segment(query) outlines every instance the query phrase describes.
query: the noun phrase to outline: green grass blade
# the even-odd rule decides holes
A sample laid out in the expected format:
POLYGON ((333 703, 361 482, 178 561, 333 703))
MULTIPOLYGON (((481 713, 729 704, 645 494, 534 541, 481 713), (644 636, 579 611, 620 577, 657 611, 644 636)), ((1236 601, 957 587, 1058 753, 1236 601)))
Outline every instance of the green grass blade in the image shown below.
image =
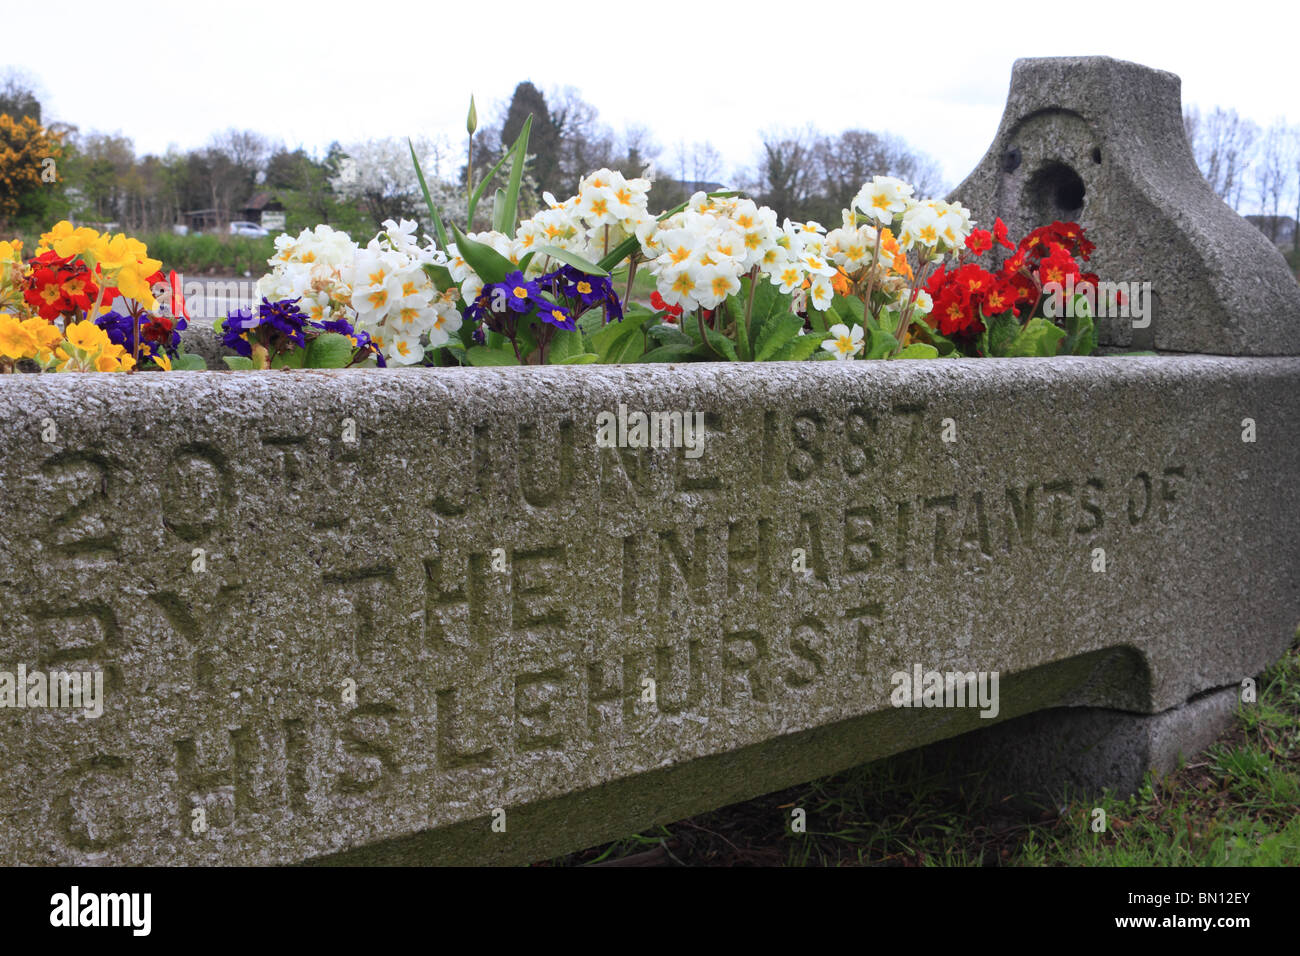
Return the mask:
POLYGON ((510 238, 514 237, 517 218, 519 194, 521 189, 523 172, 527 157, 527 147, 531 128, 532 118, 531 113, 525 121, 520 134, 513 147, 514 159, 504 200, 504 211, 502 217, 504 228, 500 229, 510 238))
POLYGON ((446 250, 448 246, 448 241, 446 232, 440 216, 431 196, 419 162, 414 149, 412 140, 408 137, 408 145, 421 190, 432 219, 440 249, 446 250))

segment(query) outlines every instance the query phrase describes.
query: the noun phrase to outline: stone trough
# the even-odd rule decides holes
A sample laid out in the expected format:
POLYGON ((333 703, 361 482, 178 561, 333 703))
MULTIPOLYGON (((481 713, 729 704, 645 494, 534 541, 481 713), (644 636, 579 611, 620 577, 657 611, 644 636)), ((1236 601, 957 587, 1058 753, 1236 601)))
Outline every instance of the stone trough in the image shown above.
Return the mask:
MULTIPOLYGON (((46 707, 0 710, 0 862, 17 864, 527 863, 964 733, 1031 775, 1049 763, 1081 785, 1123 785, 1205 742, 1248 680, 1285 652, 1300 618, 1300 505, 1296 488, 1300 358, 1262 355, 1251 322, 1276 323, 1276 352, 1295 354, 1297 311, 1275 261, 1262 269, 1280 299, 1267 320, 1237 311, 1215 276, 1191 275, 1211 299, 1196 313, 1170 311, 1182 274, 1163 279, 1154 343, 1169 323, 1241 330, 1211 354, 901 362, 0 377, 1 670, 102 672, 102 714, 46 707), (597 425, 610 417, 633 427, 640 412, 700 414, 704 428, 687 447, 604 447, 597 425), (912 678, 930 672, 963 674, 964 706, 930 706, 912 678)), ((1074 72, 1140 69, 1104 61, 1075 61, 1074 72)), ((993 190, 974 217, 990 221, 1006 191, 993 190)), ((1144 279, 1139 251, 1110 270, 1144 279)), ((1035 162, 1059 162, 1042 143, 1020 147, 1035 162)), ((1101 234, 1111 220, 1089 221, 1094 183, 1078 217, 1101 234)), ((1118 164, 1125 145, 1106 139, 1103 156, 1118 164)))

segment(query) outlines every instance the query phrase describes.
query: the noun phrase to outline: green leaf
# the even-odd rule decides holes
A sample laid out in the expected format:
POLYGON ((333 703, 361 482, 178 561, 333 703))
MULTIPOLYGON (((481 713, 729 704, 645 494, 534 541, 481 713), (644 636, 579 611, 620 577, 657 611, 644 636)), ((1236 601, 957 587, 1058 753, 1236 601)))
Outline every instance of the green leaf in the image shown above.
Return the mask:
POLYGON ((666 345, 684 345, 693 349, 696 340, 692 339, 677 326, 669 323, 659 323, 648 329, 649 340, 659 346, 666 345))
POLYGON ((506 231, 505 226, 505 215, 506 211, 505 202, 505 190, 501 188, 497 188, 494 195, 493 212, 493 222, 492 227, 494 231, 503 233, 506 231))
POLYGON ((586 352, 568 358, 561 362, 552 362, 551 364, 573 365, 584 364, 592 364, 598 362, 599 358, 595 353, 586 352))
POLYGON ((694 344, 686 345, 678 343, 655 348, 645 353, 638 361, 645 363, 684 362, 696 357, 698 347, 694 344))
POLYGON ((896 355, 891 357, 895 359, 930 359, 939 357, 938 349, 931 345, 925 343, 913 342, 905 347, 896 355))
POLYGON ((231 370, 242 371, 255 369, 252 359, 244 356, 222 356, 223 360, 231 370))
POLYGON ((226 319, 223 317, 219 317, 214 320, 212 328, 215 334, 220 335, 223 333, 226 319))
POLYGON ((960 355, 956 342, 944 336, 923 321, 916 324, 928 342, 936 348, 941 356, 960 355))
POLYGON ((983 320, 987 333, 987 347, 985 351, 986 356, 993 357, 1002 357, 1013 354, 1010 350, 1014 345, 1021 331, 1018 319, 1010 311, 994 316, 988 317, 983 320))
MULTIPOLYGON (((820 346, 827 336, 813 332, 796 337, 785 345, 772 357, 771 361, 804 361, 817 352, 820 346)), ((817 357, 833 358, 830 353, 823 350, 817 357)))
POLYGON ((889 356, 898 345, 898 340, 889 332, 880 328, 872 328, 869 332, 869 344, 864 358, 873 360, 878 359, 883 359, 889 356))
POLYGON ((520 364, 513 353, 484 346, 475 346, 467 350, 466 357, 470 365, 478 367, 499 366, 516 366, 520 364))
POLYGON ((412 140, 408 136, 408 145, 420 187, 432 220, 440 249, 446 250, 448 246, 447 235, 436 206, 433 202, 423 173, 415 153, 412 140))
POLYGON ((865 325, 865 304, 857 297, 835 294, 832 300, 831 307, 844 323, 850 326, 854 324, 865 325))
POLYGON ((429 263, 425 263, 421 267, 431 281, 441 290, 449 289, 457 286, 458 284, 454 282, 449 271, 445 266, 429 263))
POLYGON ((704 326, 708 345, 701 336, 701 324, 697 315, 682 315, 683 330, 697 343, 693 354, 706 360, 715 361, 739 361, 734 343, 727 337, 714 329, 704 326))
POLYGON ((351 340, 341 334, 332 332, 319 335, 310 342, 307 348, 304 367, 318 369, 347 367, 351 360, 355 349, 351 340))
POLYGON ((602 309, 591 309, 584 313, 577 319, 576 323, 579 329, 589 336, 606 327, 604 315, 602 309))
MULTIPOLYGON (((462 344, 457 341, 453 341, 439 348, 430 349, 426 354, 427 356, 438 357, 439 353, 444 351, 452 356, 458 365, 463 365, 467 364, 466 349, 462 344)), ((442 364, 439 360, 435 364, 442 364)))
POLYGON ((485 284, 502 282, 508 274, 517 270, 517 266, 490 246, 469 238, 459 228, 453 224, 452 228, 456 246, 460 255, 485 284))
POLYGON ((202 371, 207 369, 206 363, 202 356, 190 353, 180 352, 171 362, 172 369, 176 371, 202 371))
POLYGON ((811 305, 811 299, 807 309, 807 317, 809 325, 817 332, 828 333, 830 326, 835 323, 827 321, 827 313, 819 310, 811 305))
POLYGON ((1066 336, 1060 347, 1060 354, 1077 355, 1090 355, 1095 349, 1097 345, 1097 339, 1092 318, 1086 314, 1080 314, 1077 310, 1073 316, 1067 316, 1065 321, 1066 331, 1066 336))
POLYGON ((644 347, 641 330, 646 321, 652 318, 653 314, 644 310, 636 309, 629 311, 621 321, 609 324, 590 334, 590 345, 602 364, 615 364, 633 362, 641 355, 644 347))
POLYGON ((527 147, 533 118, 531 114, 525 120, 520 134, 513 147, 515 156, 510 175, 508 185, 503 198, 499 197, 505 206, 501 217, 504 226, 500 230, 510 238, 514 238, 517 218, 518 202, 521 188, 523 171, 527 156, 527 147))
POLYGON ((766 322, 760 335, 755 344, 755 361, 769 360, 795 339, 804 325, 803 319, 796 315, 777 316, 766 322))
POLYGON ((735 324, 735 336, 738 355, 741 361, 753 361, 754 357, 750 339, 750 330, 747 326, 744 310, 744 299, 740 297, 734 297, 723 303, 724 316, 733 311, 726 306, 734 300, 738 303, 734 311, 736 315, 735 324))
POLYGON ((274 357, 271 362, 271 369, 277 369, 285 368, 298 369, 303 368, 307 352, 306 348, 295 348, 288 352, 280 354, 274 357))
POLYGON ((711 360, 739 361, 739 357, 734 344, 731 339, 711 328, 706 328, 708 347, 701 343, 696 349, 696 354, 711 360))
POLYGON ((1038 317, 1030 320, 1007 352, 1007 356, 1020 357, 1043 357, 1056 355, 1058 345, 1067 333, 1049 320, 1038 317))
POLYGON ((609 276, 609 272, 605 269, 584 259, 576 254, 564 249, 549 245, 543 245, 534 250, 538 254, 545 255, 567 264, 587 274, 599 276, 609 276))
POLYGON ((626 258, 641 249, 639 239, 634 235, 625 239, 599 260, 598 266, 607 272, 613 269, 626 258))
MULTIPOLYGON (((749 331, 751 341, 758 342, 762 337, 765 325, 772 317, 792 316, 792 297, 783 293, 765 277, 761 277, 755 291, 749 331)), ((742 280, 742 295, 748 296, 748 277, 742 280)))
POLYGON ((556 331, 550 342, 547 355, 548 364, 567 364, 574 358, 587 352, 584 343, 582 331, 572 331, 560 329, 556 331))
POLYGON ((481 180, 470 196, 467 207, 467 228, 472 229, 475 211, 482 196, 492 179, 505 163, 509 159, 514 155, 514 149, 512 145, 481 180))

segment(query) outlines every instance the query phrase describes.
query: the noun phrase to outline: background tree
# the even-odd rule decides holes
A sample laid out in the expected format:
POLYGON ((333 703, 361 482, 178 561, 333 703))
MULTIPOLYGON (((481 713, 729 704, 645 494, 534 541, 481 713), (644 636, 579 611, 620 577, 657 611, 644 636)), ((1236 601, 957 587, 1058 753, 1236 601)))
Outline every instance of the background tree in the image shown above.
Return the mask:
POLYGON ((492 162, 499 158, 502 151, 511 147, 519 136, 529 115, 533 117, 529 139, 528 152, 532 157, 530 168, 531 175, 539 190, 556 190, 560 184, 560 132, 554 123, 544 95, 533 83, 526 81, 517 85, 501 125, 492 162))
POLYGON ((811 218, 819 175, 816 158, 816 152, 819 136, 810 126, 801 130, 770 129, 762 135, 761 153, 757 166, 757 175, 750 187, 760 204, 771 206, 777 213, 779 222, 785 216, 797 221, 811 218))
POLYGON ((61 185, 62 175, 59 166, 65 154, 61 136, 48 130, 29 115, 17 119, 0 112, 0 227, 7 229, 13 224, 25 229, 42 222, 61 208, 63 197, 61 185))
POLYGON ((1216 194, 1233 208, 1240 210, 1247 179, 1246 173, 1252 164, 1259 134, 1259 127, 1251 121, 1238 115, 1235 109, 1224 110, 1218 106, 1204 116, 1196 106, 1184 111, 1184 126, 1198 166, 1216 194))
POLYGON ((1261 212, 1266 217, 1260 224, 1266 235, 1275 243, 1279 240, 1280 211, 1289 205, 1289 199, 1293 187, 1295 142, 1292 131, 1279 119, 1267 129, 1261 139, 1257 159, 1253 169, 1255 185, 1261 212))
MULTIPOLYGON (((596 169, 613 166, 616 156, 613 132, 598 120, 598 112, 593 105, 583 100, 575 88, 565 87, 551 94, 550 125, 555 132, 558 163, 557 176, 550 187, 542 186, 542 180, 538 180, 539 188, 548 188, 560 199, 576 194, 582 176, 596 169)), ((538 125, 534 120, 534 131, 538 125)))
POLYGON ((15 120, 28 117, 40 125, 42 118, 42 109, 38 94, 36 81, 17 69, 8 68, 0 78, 0 114, 8 115, 15 120))
MULTIPOLYGON (((365 231, 372 232, 378 229, 385 219, 413 219, 422 223, 427 230, 432 227, 411 159, 410 148, 406 139, 390 138, 353 143, 343 149, 337 172, 329 182, 340 198, 357 202, 367 217, 365 231)), ((438 206, 445 222, 463 223, 465 211, 464 191, 441 178, 448 152, 445 141, 421 138, 413 143, 433 199, 438 206)), ((491 213, 489 203, 484 213, 491 213)))

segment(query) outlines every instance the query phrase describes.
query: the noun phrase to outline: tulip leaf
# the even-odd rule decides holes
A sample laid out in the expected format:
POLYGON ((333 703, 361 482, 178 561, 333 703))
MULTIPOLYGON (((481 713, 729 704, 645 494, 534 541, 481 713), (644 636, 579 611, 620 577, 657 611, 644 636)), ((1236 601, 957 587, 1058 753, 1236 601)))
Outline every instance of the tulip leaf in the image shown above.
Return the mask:
POLYGON ((609 276, 608 270, 598 265, 591 263, 577 254, 556 246, 544 245, 537 248, 536 252, 550 257, 567 264, 587 274, 599 276, 609 276))
POLYGON ((490 246, 467 237, 454 223, 452 227, 456 246, 460 255, 485 284, 502 282, 508 274, 518 270, 517 266, 490 246))
POLYGON ((517 215, 519 195, 521 189, 523 172, 527 156, 527 148, 532 122, 531 113, 525 120, 520 134, 513 147, 515 156, 504 197, 498 196, 503 205, 501 220, 503 226, 499 229, 510 238, 514 238, 517 215))
POLYGON ((413 142, 408 136, 408 144, 419 184, 433 223, 440 250, 446 250, 448 246, 448 241, 446 232, 437 208, 432 199, 424 176, 413 146, 413 142))

